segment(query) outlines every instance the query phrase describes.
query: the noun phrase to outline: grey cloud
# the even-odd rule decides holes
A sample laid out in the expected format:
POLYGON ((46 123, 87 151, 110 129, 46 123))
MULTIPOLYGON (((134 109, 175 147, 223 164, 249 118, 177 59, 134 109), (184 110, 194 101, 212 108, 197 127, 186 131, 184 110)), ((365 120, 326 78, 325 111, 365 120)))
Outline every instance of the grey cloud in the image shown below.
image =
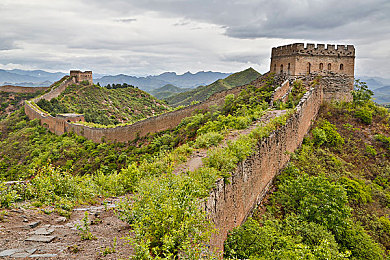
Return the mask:
MULTIPOLYGON (((162 0, 124 1, 117 0, 114 2, 128 10, 136 10, 153 11, 199 21, 213 23, 227 28, 226 33, 229 37, 242 38, 257 38, 261 37, 274 38, 298 38, 307 37, 322 39, 344 38, 348 39, 361 37, 363 33, 369 33, 378 29, 388 31, 390 26, 390 2, 386 0, 350 0, 342 1, 336 0, 320 1, 298 0, 293 1, 287 0, 280 0, 236 1, 216 0, 212 1, 206 0, 192 1, 172 0, 160 1, 162 0)), ((115 9, 115 4, 110 6, 115 9)), ((103 4, 104 0, 99 2, 103 4)))
POLYGON ((116 19, 116 21, 125 23, 134 22, 138 20, 134 18, 133 18, 118 18, 120 19, 116 19))
POLYGON ((1 64, 17 64, 44 69, 59 69, 65 71, 71 68, 92 69, 104 73, 126 73, 149 74, 167 71, 175 71, 220 70, 226 72, 236 71, 251 64, 259 65, 263 73, 268 67, 270 47, 295 41, 309 42, 351 43, 357 45, 358 61, 358 69, 373 72, 372 66, 377 60, 381 67, 377 74, 386 75, 390 70, 387 59, 390 52, 390 1, 386 0, 237 0, 109 0, 58 0, 54 2, 50 0, 31 1, 27 0, 0 0, 0 56, 1 64))

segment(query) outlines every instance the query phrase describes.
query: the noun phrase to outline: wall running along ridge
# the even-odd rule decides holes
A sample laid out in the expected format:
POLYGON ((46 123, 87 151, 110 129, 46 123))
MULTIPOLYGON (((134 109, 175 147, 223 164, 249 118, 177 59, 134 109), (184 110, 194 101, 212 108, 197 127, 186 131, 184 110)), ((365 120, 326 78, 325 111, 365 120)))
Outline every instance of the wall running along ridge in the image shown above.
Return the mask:
POLYGON ((0 86, 0 92, 15 93, 34 93, 40 91, 44 91, 50 88, 48 87, 24 87, 20 86, 4 85, 5 86, 0 86))
POLYGON ((275 175, 283 169, 290 158, 290 153, 294 152, 301 144, 313 121, 316 117, 323 100, 323 87, 321 85, 310 89, 302 98, 294 112, 283 126, 273 132, 267 137, 259 141, 254 154, 238 164, 237 168, 227 180, 226 183, 222 177, 216 183, 216 187, 212 189, 204 207, 209 217, 215 225, 218 231, 212 236, 210 244, 212 248, 217 249, 222 251, 224 242, 226 240, 228 232, 242 224, 258 203, 259 204, 269 188, 275 175))
MULTIPOLYGON (((79 118, 69 117, 53 117, 47 113, 42 112, 30 102, 26 101, 25 106, 26 115, 31 119, 41 119, 41 124, 56 134, 60 135, 66 132, 73 132, 95 142, 109 141, 126 142, 131 141, 138 137, 142 137, 150 134, 174 128, 186 117, 193 115, 195 111, 204 110, 208 110, 210 107, 223 105, 225 101, 225 97, 230 94, 237 95, 249 85, 253 85, 259 87, 263 85, 268 78, 268 74, 264 74, 249 84, 222 91, 214 94, 205 101, 201 103, 189 106, 182 109, 166 113, 143 120, 130 125, 114 127, 115 128, 99 128, 86 126, 86 125, 71 123, 80 121, 79 118)), ((74 83, 71 78, 67 78, 60 85, 44 95, 31 101, 36 103, 41 99, 49 100, 59 96, 66 88, 70 84, 74 83)))
MULTIPOLYGON (((258 142, 255 153, 239 164, 226 183, 220 178, 216 183, 216 187, 212 189, 208 198, 204 205, 204 209, 218 230, 211 239, 210 244, 213 248, 217 248, 222 251, 224 242, 229 231, 242 224, 254 208, 262 199, 268 190, 275 175, 283 169, 290 158, 290 154, 300 146, 303 139, 317 115, 322 101, 341 100, 350 96, 350 89, 348 85, 351 77, 333 74, 329 76, 320 78, 319 83, 315 88, 311 88, 302 98, 295 111, 289 118, 285 124, 258 142)), ((26 101, 25 112, 30 119, 38 118, 50 131, 60 135, 66 132, 74 132, 96 142, 101 142, 102 139, 123 142, 132 140, 138 136, 142 136, 176 127, 183 118, 190 116, 197 110, 207 110, 211 105, 223 105, 227 94, 239 94, 247 85, 216 93, 204 102, 175 111, 149 118, 131 125, 113 128, 95 128, 69 123, 66 117, 53 117, 41 111, 30 101, 26 101)), ((287 80, 302 79, 310 81, 317 77, 316 75, 293 77, 286 77, 286 75, 276 75, 277 85, 282 84, 276 91, 273 96, 275 100, 286 95, 291 87, 287 80)), ((66 79, 56 89, 32 101, 36 101, 41 98, 50 99, 59 95, 72 80, 66 79)), ((249 84, 258 87, 262 86, 267 80, 269 74, 265 74, 249 84)))

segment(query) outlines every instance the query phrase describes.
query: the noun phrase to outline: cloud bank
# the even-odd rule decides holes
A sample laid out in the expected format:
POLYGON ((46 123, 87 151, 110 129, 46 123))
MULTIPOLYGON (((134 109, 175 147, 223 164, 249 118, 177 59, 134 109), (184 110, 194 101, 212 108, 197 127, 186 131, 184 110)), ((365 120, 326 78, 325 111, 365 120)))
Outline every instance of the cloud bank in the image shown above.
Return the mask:
POLYGON ((369 1, 353 0, 340 1, 330 0, 278 0, 274 1, 252 0, 200 0, 196 1, 180 0, 104 0, 59 0, 55 1, 43 0, 2 0, 0 4, 0 68, 44 69, 54 71, 66 71, 70 69, 91 69, 98 73, 144 75, 160 73, 166 71, 174 71, 181 73, 188 71, 210 70, 226 72, 234 72, 251 66, 263 73, 268 70, 271 47, 296 42, 305 42, 343 44, 354 44, 357 50, 356 74, 389 77, 390 66, 388 62, 390 53, 390 2, 386 0, 373 0, 369 1))

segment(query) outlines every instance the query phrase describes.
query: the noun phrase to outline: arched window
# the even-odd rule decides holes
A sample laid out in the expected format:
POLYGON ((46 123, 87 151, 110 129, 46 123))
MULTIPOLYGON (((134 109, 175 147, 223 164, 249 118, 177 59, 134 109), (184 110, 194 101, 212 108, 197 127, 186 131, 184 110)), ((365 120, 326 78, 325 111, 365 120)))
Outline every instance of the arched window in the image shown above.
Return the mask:
POLYGON ((331 70, 331 63, 328 63, 328 70, 331 70))
POLYGON ((288 71, 287 72, 289 76, 290 74, 290 63, 288 63, 288 67, 287 69, 288 71))
POLYGON ((345 68, 343 68, 343 64, 340 64, 340 69, 341 71, 345 68))
POLYGON ((309 62, 307 66, 307 71, 309 75, 311 72, 311 63, 309 62))
POLYGON ((280 67, 280 73, 283 73, 283 63, 280 67))
POLYGON ((319 66, 319 70, 323 70, 323 63, 320 63, 319 66))

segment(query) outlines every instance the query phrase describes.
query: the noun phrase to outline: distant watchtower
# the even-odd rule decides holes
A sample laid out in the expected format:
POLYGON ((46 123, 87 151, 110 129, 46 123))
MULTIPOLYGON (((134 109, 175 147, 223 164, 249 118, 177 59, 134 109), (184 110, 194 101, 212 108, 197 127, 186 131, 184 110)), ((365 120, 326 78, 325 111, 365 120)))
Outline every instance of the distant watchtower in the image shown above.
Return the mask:
POLYGON ((306 49, 303 43, 296 43, 293 44, 282 46, 272 48, 271 63, 270 71, 279 74, 284 73, 288 75, 295 76, 306 75, 314 73, 326 76, 326 75, 334 73, 340 74, 351 77, 354 77, 355 49, 353 45, 337 45, 337 50, 334 45, 328 44, 325 49, 325 44, 318 44, 316 47, 315 44, 307 44, 306 49))
POLYGON ((88 71, 82 72, 79 70, 71 70, 70 73, 70 78, 72 78, 75 83, 81 83, 83 81, 88 81, 92 86, 93 82, 92 75, 92 71, 88 71))

